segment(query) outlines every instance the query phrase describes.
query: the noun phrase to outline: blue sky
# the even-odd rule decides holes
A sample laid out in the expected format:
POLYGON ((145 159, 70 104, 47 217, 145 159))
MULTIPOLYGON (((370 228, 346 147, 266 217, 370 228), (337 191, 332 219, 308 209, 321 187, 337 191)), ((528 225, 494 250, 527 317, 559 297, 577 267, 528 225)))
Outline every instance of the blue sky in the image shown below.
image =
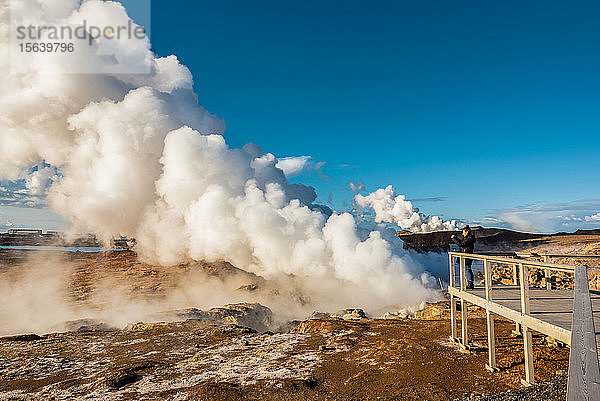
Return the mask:
POLYGON ((600 2, 529 1, 424 1, 258 1, 180 2, 153 1, 152 45, 159 55, 175 54, 192 70, 200 103, 227 121, 227 142, 238 147, 251 140, 277 156, 308 155, 326 163, 322 170, 329 181, 314 173, 295 179, 315 186, 323 203, 332 195, 334 206, 343 208, 343 201, 351 199, 348 182, 364 182, 368 191, 393 183, 396 191, 414 199, 443 197, 441 202, 414 202, 425 212, 460 219, 495 217, 517 207, 570 210, 569 203, 584 200, 591 209, 578 214, 600 212, 600 73, 600 2))
POLYGON ((341 209, 351 207, 352 192, 348 188, 348 182, 363 182, 368 191, 392 184, 398 193, 407 195, 424 213, 473 222, 484 220, 487 225, 507 226, 534 231, 600 227, 600 221, 584 219, 600 212, 600 112, 600 2, 529 1, 400 1, 262 0, 178 1, 152 0, 152 49, 160 56, 174 54, 192 71, 200 104, 227 122, 226 139, 231 146, 239 147, 251 141, 280 157, 307 155, 324 166, 302 173, 292 180, 316 186, 320 201, 341 209))

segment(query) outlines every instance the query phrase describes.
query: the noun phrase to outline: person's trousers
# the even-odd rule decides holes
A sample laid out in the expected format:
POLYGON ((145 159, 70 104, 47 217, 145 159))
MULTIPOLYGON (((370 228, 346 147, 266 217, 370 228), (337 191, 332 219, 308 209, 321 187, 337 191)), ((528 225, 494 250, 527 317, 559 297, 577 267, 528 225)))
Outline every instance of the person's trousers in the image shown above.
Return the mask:
POLYGON ((466 270, 465 268, 468 283, 471 284, 474 282, 474 275, 472 269, 472 264, 473 260, 471 259, 467 259, 465 260, 465 264, 466 270))

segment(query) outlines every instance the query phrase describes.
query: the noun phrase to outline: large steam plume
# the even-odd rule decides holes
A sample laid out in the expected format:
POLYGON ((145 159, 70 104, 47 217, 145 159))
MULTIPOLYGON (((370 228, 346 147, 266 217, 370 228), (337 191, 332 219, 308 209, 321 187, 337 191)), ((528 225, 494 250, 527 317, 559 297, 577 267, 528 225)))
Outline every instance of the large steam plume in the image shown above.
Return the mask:
MULTIPOLYGON (((274 280, 293 276, 305 284, 316 306, 336 294, 339 303, 375 308, 416 305, 437 295, 429 287, 430 277, 419 273, 407 256, 399 253, 378 231, 362 234, 357 229, 354 217, 348 213, 323 214, 313 205, 316 195, 313 188, 288 182, 281 167, 286 162, 250 143, 241 149, 229 148, 223 136, 225 126, 222 121, 198 105, 190 71, 173 56, 158 58, 150 50, 149 41, 141 48, 115 42, 111 44, 113 54, 110 62, 148 64, 151 74, 100 73, 96 74, 62 74, 65 61, 57 57, 41 66, 12 59, 12 74, 2 73, 0 91, 0 178, 22 179, 25 170, 43 161, 52 168, 29 178, 33 189, 47 193, 47 203, 77 229, 94 232, 106 239, 120 233, 138 239, 138 252, 145 260, 166 265, 190 259, 214 261, 225 260, 240 268, 274 280)), ((14 8, 11 17, 6 5, 1 9, 3 23, 13 19, 25 23, 44 25, 83 21, 99 25, 104 21, 122 24, 130 20, 120 3, 97 1, 23 0, 23 7, 14 8)), ((399 194, 397 198, 389 187, 365 197, 358 195, 355 202, 362 207, 373 207, 377 221, 388 221, 419 232, 455 228, 455 223, 424 216, 399 194)), ((110 67, 106 56, 92 52, 84 55, 71 55, 70 63, 110 67)), ((9 24, 2 23, 0 53, 8 54, 9 24)), ((8 57, 0 57, 0 71, 9 72, 8 57)))

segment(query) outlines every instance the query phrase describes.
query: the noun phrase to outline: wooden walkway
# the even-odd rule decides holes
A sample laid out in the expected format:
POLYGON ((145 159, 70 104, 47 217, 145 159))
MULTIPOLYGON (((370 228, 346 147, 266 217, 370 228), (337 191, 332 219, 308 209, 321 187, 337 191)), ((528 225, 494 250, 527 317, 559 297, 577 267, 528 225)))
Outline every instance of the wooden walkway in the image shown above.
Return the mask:
MULTIPOLYGON (((555 332, 564 328, 564 337, 556 338, 569 346, 571 342, 571 331, 573 315, 573 290, 551 290, 539 288, 530 288, 530 310, 529 315, 532 317, 556 327, 555 332)), ((520 290, 518 286, 507 286, 494 286, 493 291, 493 301, 498 304, 516 312, 522 312, 521 307, 520 290)), ((592 303, 592 309, 597 343, 600 344, 600 292, 596 292, 590 291, 590 296, 592 303)), ((485 300, 485 288, 481 287, 476 287, 472 290, 464 290, 468 293, 485 300)), ((547 332, 539 331, 555 338, 556 333, 551 330, 547 332)))
MULTIPOLYGON (((525 359, 525 377, 524 384, 534 384, 534 375, 532 330, 552 337, 571 346, 568 387, 568 400, 600 400, 600 376, 598 360, 598 345, 600 345, 600 292, 589 291, 587 279, 587 268, 583 266, 562 265, 549 263, 550 257, 543 257, 544 262, 523 258, 458 253, 449 252, 450 270, 450 282, 448 287, 451 307, 451 338, 461 343, 465 348, 469 347, 467 313, 461 313, 461 337, 458 336, 457 317, 457 301, 461 301, 461 311, 466 311, 466 302, 482 307, 486 310, 489 352, 487 368, 492 371, 496 370, 494 316, 499 315, 515 322, 516 329, 523 335, 525 359), (529 274, 530 269, 540 269, 548 279, 554 270, 572 275, 575 289, 560 290, 552 289, 549 283, 544 288, 530 287, 529 274), (466 259, 482 262, 484 274, 484 285, 467 290, 466 259), (513 285, 500 285, 492 283, 492 270, 499 266, 510 266, 513 270, 513 285)), ((551 255, 563 257, 567 255, 551 255)))

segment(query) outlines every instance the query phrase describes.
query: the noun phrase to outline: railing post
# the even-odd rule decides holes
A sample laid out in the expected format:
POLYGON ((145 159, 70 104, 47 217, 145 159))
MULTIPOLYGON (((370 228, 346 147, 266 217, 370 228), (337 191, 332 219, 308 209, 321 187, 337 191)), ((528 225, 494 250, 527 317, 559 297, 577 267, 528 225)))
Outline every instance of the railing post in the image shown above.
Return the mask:
MULTIPOLYGON (((453 341, 457 340, 458 336, 457 331, 457 325, 456 316, 457 312, 456 307, 456 299, 454 295, 450 295, 450 301, 451 323, 451 340, 453 341)), ((456 284, 455 258, 450 252, 449 252, 449 259, 450 273, 449 277, 450 283, 450 287, 455 288, 456 284)))
POLYGON ((450 286, 455 287, 456 283, 456 278, 455 263, 455 259, 454 255, 450 254, 449 255, 449 267, 450 269, 449 274, 450 286))
MULTIPOLYGON (((468 348, 468 338, 467 315, 467 306, 465 301, 461 296, 461 321, 462 343, 463 347, 468 348)), ((461 291, 466 291, 465 260, 463 255, 459 256, 460 276, 460 285, 461 291)))
MULTIPOLYGON (((496 364, 495 347, 495 338, 494 315, 487 307, 486 309, 486 321, 487 325, 488 347, 488 364, 486 365, 486 369, 493 371, 497 370, 496 364)), ((484 259, 484 269, 485 291, 486 300, 492 300, 492 278, 489 260, 484 259)))
MULTIPOLYGON (((518 279, 518 265, 514 263, 513 268, 513 285, 517 285, 519 284, 518 279)), ((521 325, 517 322, 515 325, 515 330, 513 330, 513 334, 516 336, 520 336, 522 333, 521 329, 521 325)))
POLYGON ((460 289, 464 291, 466 288, 466 276, 465 259, 463 255, 459 256, 459 264, 460 284, 460 289))
MULTIPOLYGON (((534 376, 533 353, 533 349, 532 334, 530 328, 525 325, 522 325, 524 346, 525 380, 526 384, 535 384, 534 376)), ((521 305, 521 312, 526 315, 530 315, 530 299, 528 266, 522 263, 519 266, 521 305)))
POLYGON ((525 360, 525 378, 524 382, 528 385, 535 384, 534 374, 533 353, 533 349, 532 332, 528 327, 524 326, 523 331, 524 346, 525 360))
POLYGON ((521 310, 523 314, 530 314, 530 308, 529 295, 530 295, 528 271, 529 270, 527 266, 521 263, 520 265, 519 263, 520 279, 521 305, 521 310))
MULTIPOLYGON (((545 268, 545 275, 546 285, 546 289, 550 290, 552 289, 551 278, 551 271, 549 268, 545 268)), ((543 262, 545 263, 549 263, 549 256, 547 255, 543 255, 543 262)))
POLYGON ((483 259, 484 269, 485 291, 486 299, 491 301, 492 297, 492 277, 490 263, 487 259, 483 259))

